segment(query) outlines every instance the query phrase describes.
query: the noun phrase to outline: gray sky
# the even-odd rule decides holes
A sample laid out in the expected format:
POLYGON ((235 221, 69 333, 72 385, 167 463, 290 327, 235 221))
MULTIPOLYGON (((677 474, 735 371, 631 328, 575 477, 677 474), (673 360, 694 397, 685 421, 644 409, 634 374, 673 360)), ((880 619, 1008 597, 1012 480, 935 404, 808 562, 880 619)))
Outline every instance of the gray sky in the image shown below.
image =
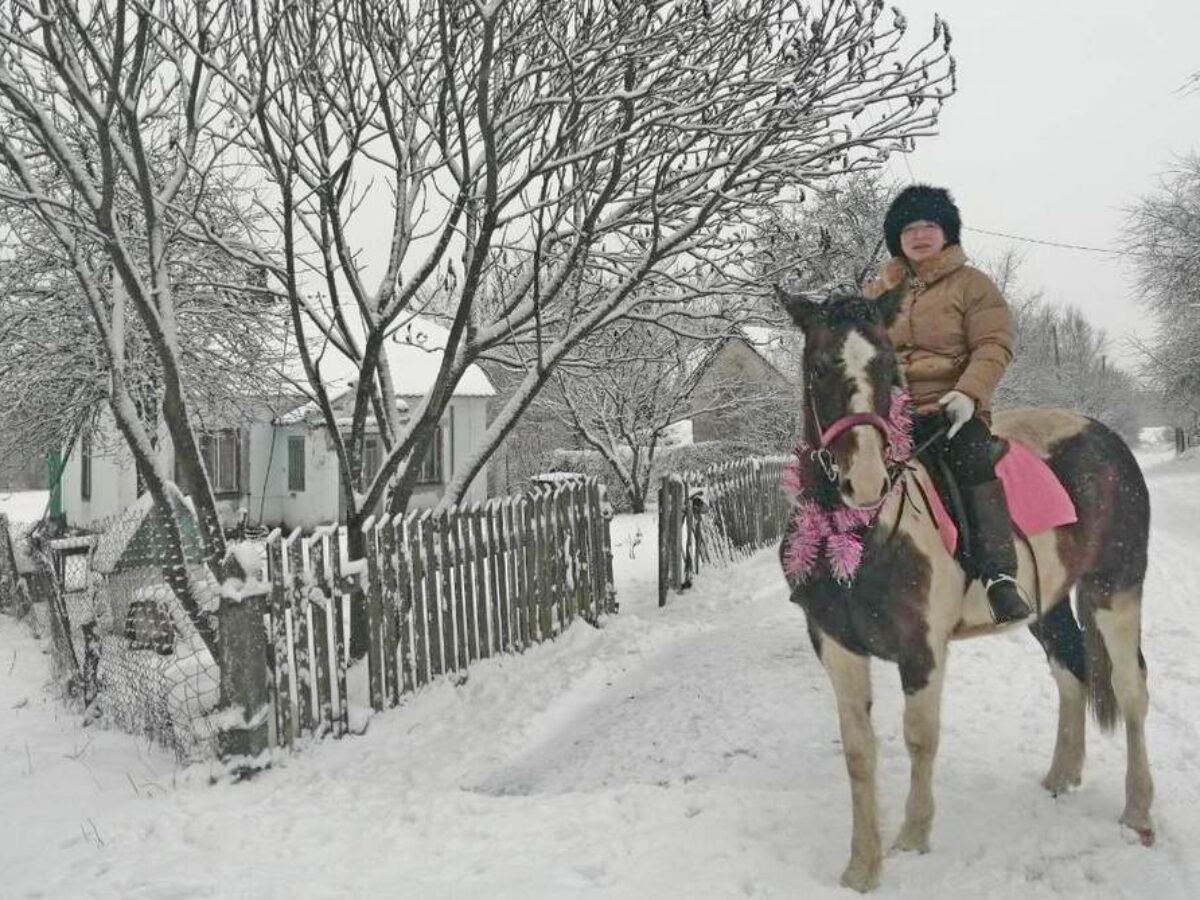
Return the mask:
MULTIPOLYGON (((1179 90, 1190 74, 1200 69, 1200 2, 1196 0, 1007 0, 898 0, 913 30, 927 36, 936 10, 950 23, 958 69, 958 93, 947 102, 938 135, 918 143, 915 153, 889 161, 890 173, 900 181, 915 179, 952 188, 967 226, 1066 243, 1120 249, 1124 208, 1157 187, 1160 177, 1181 155, 1200 151, 1200 92, 1179 90)), ((1134 359, 1120 338, 1135 331, 1148 336, 1153 327, 1136 302, 1134 279, 1128 262, 1102 254, 1040 246, 964 231, 963 247, 976 258, 996 257, 1011 245, 1023 253, 1022 282, 1042 289, 1051 302, 1075 305, 1110 336, 1114 356, 1127 365, 1134 359)))

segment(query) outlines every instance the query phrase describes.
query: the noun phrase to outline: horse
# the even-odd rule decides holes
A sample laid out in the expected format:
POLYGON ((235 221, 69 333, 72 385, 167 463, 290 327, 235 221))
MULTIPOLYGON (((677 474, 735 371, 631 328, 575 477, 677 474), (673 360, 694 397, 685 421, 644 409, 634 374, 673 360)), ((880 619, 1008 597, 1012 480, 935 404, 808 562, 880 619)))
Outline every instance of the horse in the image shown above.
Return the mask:
MULTIPOLYGON (((890 450, 889 405, 905 382, 887 332, 901 309, 899 292, 871 300, 855 295, 835 296, 821 302, 777 288, 781 303, 804 334, 803 446, 812 449, 796 462, 811 485, 811 502, 829 512, 870 510, 875 517, 861 537, 861 557, 851 580, 821 569, 802 580, 790 576, 791 598, 805 612, 810 640, 833 686, 852 799, 851 853, 840 882, 863 893, 878 885, 883 858, 876 801, 876 742, 871 723, 871 657, 897 664, 904 697, 903 732, 912 767, 904 820, 892 848, 928 853, 934 812, 932 773, 938 747, 943 677, 950 640, 997 633, 981 584, 971 579, 941 539, 927 503, 933 488, 928 470, 914 457, 898 466, 890 450)), ((1080 784, 1085 753, 1085 719, 1089 707, 1102 730, 1113 731, 1120 713, 1127 737, 1126 799, 1120 821, 1148 847, 1155 839, 1150 809, 1153 793, 1144 732, 1148 701, 1145 661, 1140 648, 1142 590, 1146 572, 1150 507, 1145 480, 1129 448, 1116 434, 1094 419, 1063 409, 1027 409, 995 414, 993 433, 1025 444, 1048 464, 1075 504, 1078 522, 1018 540, 1019 582, 1026 595, 1039 601, 1028 628, 1044 648, 1059 697, 1057 739, 1043 786, 1054 796, 1080 784), (1068 598, 1075 591, 1078 620, 1068 598)), ((787 572, 786 555, 799 515, 788 528, 780 553, 787 572)))

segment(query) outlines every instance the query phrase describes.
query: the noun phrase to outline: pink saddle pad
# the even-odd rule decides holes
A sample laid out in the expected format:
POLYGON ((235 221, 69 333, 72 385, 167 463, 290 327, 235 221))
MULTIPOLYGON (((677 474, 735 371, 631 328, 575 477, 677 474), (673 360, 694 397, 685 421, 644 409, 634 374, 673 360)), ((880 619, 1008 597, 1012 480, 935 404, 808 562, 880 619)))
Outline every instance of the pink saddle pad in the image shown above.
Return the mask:
MULTIPOLYGON (((1044 460, 1027 446, 1009 438, 1009 448, 996 467, 996 474, 1002 483, 1010 515, 1016 527, 1025 535, 1030 536, 1061 526, 1076 523, 1078 519, 1074 503, 1057 477, 1044 460)), ((950 553, 956 552, 958 541, 958 530, 937 492, 932 491, 928 498, 942 541, 950 553)))

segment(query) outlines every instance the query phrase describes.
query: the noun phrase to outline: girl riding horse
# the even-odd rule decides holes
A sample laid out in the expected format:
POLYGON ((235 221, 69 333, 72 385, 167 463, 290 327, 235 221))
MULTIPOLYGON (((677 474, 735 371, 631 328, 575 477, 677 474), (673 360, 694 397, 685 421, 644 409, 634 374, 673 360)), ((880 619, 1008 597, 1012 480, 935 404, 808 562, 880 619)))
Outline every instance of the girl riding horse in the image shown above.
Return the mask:
POLYGON ((1024 619, 1033 613, 1016 584, 1016 556, 1002 489, 996 477, 990 451, 990 399, 1012 356, 1013 332, 1010 313, 1004 298, 988 276, 967 264, 960 242, 961 217, 947 190, 916 184, 900 192, 886 213, 884 227, 886 244, 893 257, 863 293, 873 299, 888 291, 900 292, 900 310, 888 332, 918 410, 914 437, 919 446, 931 441, 930 453, 942 455, 960 488, 966 510, 971 559, 985 587, 995 622, 1004 623, 1024 619), (946 436, 933 438, 940 426, 941 410, 950 423, 946 436))

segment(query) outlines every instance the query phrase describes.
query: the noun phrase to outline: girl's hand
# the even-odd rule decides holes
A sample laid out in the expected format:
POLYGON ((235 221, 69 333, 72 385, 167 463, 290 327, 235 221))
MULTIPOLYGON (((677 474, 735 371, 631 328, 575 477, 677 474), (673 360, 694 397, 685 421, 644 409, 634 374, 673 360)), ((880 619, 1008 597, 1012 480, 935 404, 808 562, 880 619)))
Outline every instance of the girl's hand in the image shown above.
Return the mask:
POLYGON ((963 426, 974 416, 976 405, 973 399, 960 391, 952 390, 943 395, 938 401, 938 405, 943 409, 950 423, 947 435, 947 439, 952 439, 963 426))

